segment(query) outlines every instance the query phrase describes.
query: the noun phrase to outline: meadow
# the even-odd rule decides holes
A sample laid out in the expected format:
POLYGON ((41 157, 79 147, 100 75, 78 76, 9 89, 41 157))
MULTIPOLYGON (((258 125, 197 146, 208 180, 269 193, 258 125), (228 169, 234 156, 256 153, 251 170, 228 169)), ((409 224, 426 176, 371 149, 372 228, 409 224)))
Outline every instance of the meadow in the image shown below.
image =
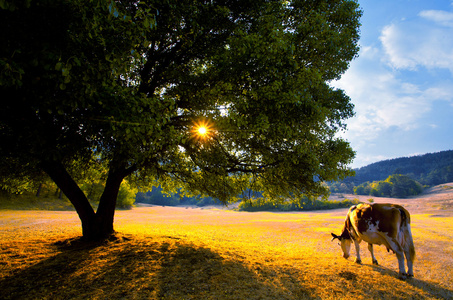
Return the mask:
POLYGON ((373 266, 365 243, 361 243, 362 265, 354 264, 353 257, 344 260, 337 242, 331 242, 330 232, 340 233, 348 209, 292 213, 258 212, 250 213, 218 208, 203 209, 191 207, 136 207, 129 211, 118 211, 115 220, 116 237, 101 243, 82 243, 78 238, 81 234, 79 219, 74 211, 0 210, 0 299, 346 299, 453 299, 453 187, 445 184, 414 199, 386 199, 374 198, 374 202, 388 202, 401 203, 410 210, 412 218, 412 230, 417 256, 414 268, 415 278, 398 280, 396 256, 382 247, 374 247, 380 266, 373 266))

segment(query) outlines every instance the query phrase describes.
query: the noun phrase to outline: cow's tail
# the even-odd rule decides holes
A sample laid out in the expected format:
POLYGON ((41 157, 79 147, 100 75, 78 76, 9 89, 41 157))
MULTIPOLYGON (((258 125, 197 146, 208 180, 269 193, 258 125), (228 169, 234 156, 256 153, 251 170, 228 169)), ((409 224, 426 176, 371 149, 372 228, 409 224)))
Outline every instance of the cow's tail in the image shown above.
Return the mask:
POLYGON ((401 216, 401 229, 403 236, 403 245, 402 245, 404 249, 408 250, 410 257, 411 262, 414 262, 416 254, 411 231, 410 219, 410 215, 408 211, 404 208, 400 208, 401 216))

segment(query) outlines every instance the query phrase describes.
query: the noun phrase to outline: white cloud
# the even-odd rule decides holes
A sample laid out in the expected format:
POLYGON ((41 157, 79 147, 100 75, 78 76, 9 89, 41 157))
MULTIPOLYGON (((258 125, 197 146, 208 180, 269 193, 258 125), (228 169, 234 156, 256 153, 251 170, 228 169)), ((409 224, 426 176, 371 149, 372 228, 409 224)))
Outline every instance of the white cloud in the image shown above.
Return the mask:
POLYGON ((420 12, 419 16, 420 16, 428 20, 433 21, 443 26, 449 27, 453 27, 453 13, 444 11, 436 10, 427 10, 420 12))
POLYGON ((423 114, 430 109, 431 101, 426 97, 427 91, 424 91, 414 84, 402 81, 390 70, 381 65, 379 60, 369 60, 362 57, 360 61, 354 61, 348 71, 339 81, 335 82, 335 86, 344 90, 351 97, 352 101, 355 105, 356 116, 348 121, 348 131, 344 135, 349 139, 353 138, 362 141, 369 141, 374 139, 383 131, 391 127, 397 127, 403 130, 409 130, 414 128, 418 125, 417 120, 423 114))
POLYGON ((408 22, 402 22, 386 26, 383 30, 380 37, 384 50, 386 54, 385 58, 391 66, 397 69, 402 69, 415 70, 419 67, 425 67, 429 69, 436 68, 444 68, 450 70, 453 74, 453 14, 445 11, 431 11, 423 11, 418 15, 423 18, 416 21, 408 22))
POLYGON ((439 83, 430 87, 424 91, 424 96, 433 100, 441 100, 449 102, 453 105, 453 84, 451 80, 447 80, 447 81, 439 83))
MULTIPOLYGON (((412 81, 382 62, 383 51, 373 47, 362 47, 359 58, 351 63, 351 67, 340 80, 333 83, 335 87, 343 89, 355 105, 356 116, 347 121, 347 131, 340 135, 348 140, 357 152, 357 156, 352 167, 362 166, 379 160, 391 158, 397 156, 387 153, 385 157, 381 154, 371 154, 372 149, 382 149, 382 142, 388 143, 387 136, 394 131, 411 133, 428 128, 433 129, 438 127, 432 120, 425 124, 423 120, 431 111, 437 101, 447 101, 453 105, 453 81, 449 75, 441 82, 432 80, 427 72, 417 72, 417 78, 426 78, 422 84, 412 81)), ((397 147, 394 143, 392 147, 397 147)))
POLYGON ((374 139, 383 131, 391 127, 396 127, 404 131, 416 129, 421 125, 418 121, 421 117, 431 110, 434 101, 440 100, 453 102, 453 84, 450 80, 443 83, 434 83, 423 90, 420 86, 407 82, 399 78, 390 70, 386 70, 377 66, 373 71, 373 65, 368 69, 364 69, 353 65, 349 71, 343 76, 341 80, 335 83, 335 86, 345 90, 352 100, 355 105, 356 116, 348 121, 348 131, 346 135, 365 141, 369 141, 374 139))

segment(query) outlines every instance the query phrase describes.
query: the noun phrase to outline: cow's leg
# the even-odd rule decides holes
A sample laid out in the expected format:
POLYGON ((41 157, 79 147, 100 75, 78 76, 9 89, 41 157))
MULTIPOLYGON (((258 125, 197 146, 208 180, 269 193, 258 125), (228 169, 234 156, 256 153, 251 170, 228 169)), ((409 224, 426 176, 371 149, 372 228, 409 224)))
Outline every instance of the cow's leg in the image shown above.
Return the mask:
POLYGON ((404 254, 404 252, 400 250, 399 250, 395 252, 398 260, 399 270, 399 278, 404 279, 407 277, 407 273, 405 271, 404 254))
POLYGON ((404 251, 406 258, 407 265, 408 269, 407 275, 410 277, 412 277, 414 276, 413 269, 413 260, 411 256, 410 251, 407 250, 409 249, 405 249, 404 251))
POLYGON ((407 267, 408 269, 407 274, 410 278, 414 276, 413 269, 413 262, 415 259, 415 251, 411 232, 409 223, 404 233, 403 232, 404 243, 403 241, 404 249, 404 253, 406 257, 407 267))
POLYGON ((406 270, 405 272, 404 252, 403 248, 397 240, 393 238, 392 237, 389 241, 391 248, 396 254, 398 260, 399 272, 399 278, 404 279, 407 277, 406 270))
POLYGON ((413 242, 411 238, 409 239, 411 240, 406 240, 404 246, 404 252, 406 259, 407 265, 408 271, 407 269, 407 274, 409 277, 413 277, 414 276, 413 269, 413 262, 415 258, 415 252, 413 242))
POLYGON ((373 246, 373 244, 369 243, 368 244, 368 248, 371 254, 372 258, 372 262, 374 265, 378 265, 378 262, 374 255, 373 246))
POLYGON ((355 262, 359 264, 361 264, 362 263, 360 255, 360 251, 359 242, 358 243, 355 239, 354 242, 354 243, 356 251, 356 258, 355 262))

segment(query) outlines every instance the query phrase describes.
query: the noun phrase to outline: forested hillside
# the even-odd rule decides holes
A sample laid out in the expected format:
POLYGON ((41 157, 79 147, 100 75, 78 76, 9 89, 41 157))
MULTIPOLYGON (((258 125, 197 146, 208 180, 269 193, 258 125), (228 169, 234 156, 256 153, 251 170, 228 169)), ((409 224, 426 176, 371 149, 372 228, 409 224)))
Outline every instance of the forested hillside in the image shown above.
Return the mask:
POLYGON ((397 174, 405 175, 425 186, 431 186, 453 181, 453 150, 449 150, 435 153, 430 153, 422 155, 410 157, 405 157, 381 161, 369 165, 355 170, 356 176, 349 177, 342 181, 329 184, 332 192, 352 192, 353 188, 367 182, 383 181, 387 179, 390 175, 397 174))

